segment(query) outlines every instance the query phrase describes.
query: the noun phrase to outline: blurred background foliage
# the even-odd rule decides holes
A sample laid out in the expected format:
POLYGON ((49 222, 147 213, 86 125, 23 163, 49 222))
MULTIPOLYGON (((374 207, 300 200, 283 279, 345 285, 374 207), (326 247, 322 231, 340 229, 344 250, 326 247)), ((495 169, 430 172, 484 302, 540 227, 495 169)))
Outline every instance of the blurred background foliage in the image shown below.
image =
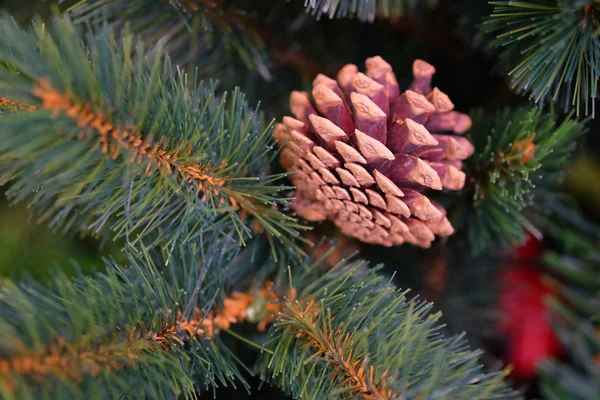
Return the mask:
POLYGON ((29 216, 25 204, 10 207, 4 196, 0 202, 0 276, 7 277, 18 280, 27 274, 41 281, 47 281, 52 275, 53 269, 59 268, 69 275, 73 275, 79 268, 86 275, 102 265, 101 261, 103 257, 113 256, 123 260, 119 244, 114 242, 103 242, 97 239, 79 237, 72 234, 62 234, 51 230, 42 224, 38 224, 29 216))

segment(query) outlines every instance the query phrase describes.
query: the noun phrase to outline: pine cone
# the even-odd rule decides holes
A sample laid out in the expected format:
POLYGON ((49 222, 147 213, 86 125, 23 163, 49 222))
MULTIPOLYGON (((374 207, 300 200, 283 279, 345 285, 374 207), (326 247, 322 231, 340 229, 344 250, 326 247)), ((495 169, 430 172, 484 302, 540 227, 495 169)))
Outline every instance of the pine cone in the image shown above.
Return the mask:
POLYGON ((313 82, 314 107, 306 92, 292 92, 290 100, 291 111, 296 118, 284 117, 282 124, 277 124, 274 134, 282 148, 280 162, 287 171, 297 171, 289 175, 297 189, 293 206, 298 215, 310 221, 332 220, 345 234, 369 243, 391 246, 406 242, 426 248, 430 246, 435 234, 446 237, 455 231, 447 219, 445 210, 422 193, 426 188, 459 190, 464 186, 465 174, 461 170, 463 160, 470 156, 475 149, 466 138, 432 132, 452 131, 461 135, 471 127, 470 116, 453 111, 454 105, 446 95, 437 88, 431 89, 431 79, 436 69, 425 61, 415 60, 413 67, 414 80, 410 89, 402 93, 390 65, 378 56, 366 60, 367 74, 360 73, 355 65, 346 65, 338 72, 337 81, 319 74, 313 82))

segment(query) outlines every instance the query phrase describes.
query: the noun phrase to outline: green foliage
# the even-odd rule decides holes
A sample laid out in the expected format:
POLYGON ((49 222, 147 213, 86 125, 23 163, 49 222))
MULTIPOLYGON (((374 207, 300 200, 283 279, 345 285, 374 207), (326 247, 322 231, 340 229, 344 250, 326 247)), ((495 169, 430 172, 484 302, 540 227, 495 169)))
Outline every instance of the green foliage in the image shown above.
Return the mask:
POLYGON ((300 399, 345 398, 374 398, 507 399, 516 395, 502 383, 503 372, 485 373, 478 363, 479 352, 470 350, 462 336, 444 337, 440 332, 439 313, 430 313, 433 304, 407 298, 407 292, 398 290, 361 261, 350 264, 342 264, 314 278, 310 276, 315 267, 297 269, 291 278, 281 277, 281 287, 293 287, 297 289, 297 299, 291 295, 281 296, 282 310, 271 329, 268 347, 273 353, 264 355, 261 376, 300 399))
MULTIPOLYGON (((4 333, 0 348, 0 370, 5 371, 0 380, 0 393, 7 398, 113 398, 117 397, 194 398, 198 392, 224 385, 247 387, 240 373, 240 362, 218 335, 209 338, 204 334, 189 336, 183 331, 169 329, 184 317, 190 318, 196 309, 219 310, 223 307, 224 287, 228 292, 244 282, 243 290, 258 283, 255 278, 248 282, 247 275, 260 276, 274 265, 257 256, 264 247, 259 240, 242 249, 226 238, 204 237, 202 248, 191 245, 166 251, 136 250, 127 253, 129 267, 125 268, 112 261, 107 261, 105 273, 70 280, 60 272, 48 286, 29 281, 17 285, 8 279, 0 282, 0 327, 4 333)), ((409 398, 417 396, 445 398, 511 398, 516 395, 503 384, 501 372, 485 373, 477 361, 479 352, 470 350, 462 336, 447 338, 440 334, 439 314, 430 314, 431 304, 408 299, 363 262, 343 263, 326 272, 321 261, 308 258, 292 271, 282 271, 276 287, 289 295, 281 298, 284 307, 275 324, 265 336, 262 369, 263 376, 300 398, 341 398, 356 392, 352 382, 340 372, 339 365, 354 365, 356 376, 386 394, 401 393, 409 398), (329 346, 342 357, 337 359, 318 351, 318 346, 329 346), (316 315, 302 311, 303 304, 314 299, 316 315), (317 347, 310 341, 312 337, 320 339, 317 347), (300 301, 294 302, 296 292, 300 301)), ((253 307, 260 313, 261 303, 253 307)))
POLYGON ((259 31, 250 27, 251 15, 244 11, 256 7, 243 7, 248 1, 226 2, 195 0, 129 0, 126 7, 121 0, 81 0, 66 8, 76 23, 94 24, 108 21, 117 29, 122 29, 126 25, 150 47, 146 50, 151 54, 161 47, 169 54, 175 64, 182 66, 201 66, 202 75, 214 77, 221 76, 226 72, 237 74, 240 66, 258 69, 265 79, 271 78, 266 64, 266 54, 259 31))
POLYGON ((558 316, 556 326, 557 332, 568 354, 565 361, 546 361, 541 365, 542 377, 542 391, 547 399, 554 400, 592 400, 600 397, 600 367, 597 362, 600 355, 600 339, 598 332, 600 325, 600 253, 596 244, 587 243, 582 237, 573 256, 564 256, 550 251, 543 260, 555 277, 563 283, 556 282, 560 298, 551 300, 552 307, 558 316))
POLYGON ((377 16, 387 18, 397 18, 406 14, 421 6, 423 2, 418 0, 339 0, 335 1, 327 0, 304 0, 305 6, 309 12, 319 18, 323 15, 334 18, 357 17, 359 20, 373 22, 377 16))
MULTIPOLYGON (((57 17, 49 24, 38 22, 27 32, 5 17, 0 23, 0 97, 35 106, 36 110, 0 103, 0 178, 13 202, 26 200, 37 219, 63 231, 108 234, 129 243, 128 268, 112 259, 103 274, 72 279, 59 272, 50 285, 0 280, 0 394, 20 398, 189 398, 224 385, 248 387, 241 376, 242 363, 220 336, 209 338, 177 332, 166 342, 155 338, 198 308, 206 311, 224 309, 224 297, 234 289, 260 286, 277 268, 279 275, 274 286, 281 311, 265 336, 244 328, 244 335, 229 332, 247 342, 259 338, 265 343, 258 368, 262 378, 303 399, 371 397, 501 399, 517 396, 503 383, 504 371, 486 372, 462 336, 442 335, 441 314, 431 312, 433 306, 397 289, 364 262, 343 263, 328 271, 320 260, 297 261, 297 247, 289 247, 297 222, 278 211, 287 204, 267 166, 275 156, 270 129, 264 126, 257 111, 250 111, 242 93, 217 94, 212 83, 204 84, 199 77, 238 73, 240 63, 269 77, 260 36, 271 34, 241 9, 257 11, 260 6, 248 1, 225 2, 196 0, 153 1, 81 0, 69 8, 69 19, 57 17), (51 368, 35 374, 20 374, 10 363, 53 362, 43 357, 58 355, 67 361, 63 374, 51 368), (249 225, 256 220, 266 229, 266 240, 254 240, 244 249, 238 245, 253 235, 249 225), (265 262, 266 241, 278 235, 284 243, 270 247, 278 259, 265 262), (192 77, 171 66, 171 60, 183 68, 200 63, 192 77), (87 25, 99 27, 81 34, 87 25)), ((455 213, 453 224, 465 231, 475 252, 512 244, 538 221, 537 217, 556 196, 563 167, 584 127, 569 116, 562 123, 539 110, 504 110, 491 119, 476 113, 470 138, 477 150, 467 163, 466 205, 455 213)), ((528 59, 513 72, 515 87, 530 91, 538 103, 571 90, 576 108, 592 109, 599 63, 594 2, 587 26, 579 26, 584 1, 495 2, 497 10, 485 29, 510 33, 497 42, 506 45, 507 63, 528 59), (560 39, 554 31, 568 27, 560 39), (521 10, 534 4, 543 8, 521 10)), ((574 365, 551 363, 544 366, 544 392, 559 398, 575 384, 582 396, 597 393, 597 370, 590 367, 599 346, 593 328, 599 286, 585 281, 590 275, 596 283, 598 261, 584 260, 575 274, 561 257, 557 273, 576 283, 556 308, 566 319, 559 332, 574 352, 574 365)), ((304 0, 308 11, 317 17, 396 18, 438 2, 409 0, 304 0)), ((459 287, 473 296, 473 308, 482 313, 491 267, 470 275, 471 263, 459 272, 471 279, 459 287)), ((316 41, 298 40, 290 33, 283 45, 272 47, 286 58, 312 56, 296 50, 316 41)), ((248 321, 255 322, 268 315, 264 304, 271 299, 262 299, 248 311, 248 321)), ((473 329, 493 323, 487 314, 471 325, 466 317, 460 326, 473 329)), ((286 92, 283 75, 275 90, 286 92)), ((285 28, 294 31, 306 16, 285 28)))
POLYGON ((127 253, 130 266, 124 267, 107 260, 105 273, 70 280, 60 272, 48 286, 29 281, 19 284, 6 280, 0 281, 0 329, 2 336, 0 343, 0 397, 24 399, 105 398, 195 398, 198 391, 211 390, 222 385, 247 386, 241 377, 238 361, 218 337, 208 338, 203 335, 186 336, 179 332, 169 335, 163 334, 182 317, 190 318, 196 307, 207 311, 221 306, 221 288, 226 287, 241 261, 251 267, 256 260, 251 257, 251 245, 242 251, 228 240, 207 237, 206 241, 212 243, 204 248, 189 246, 166 253, 142 251, 127 253), (2 369, 11 361, 22 360, 23 369, 14 368, 2 369), (29 364, 40 368, 27 369, 29 364), (155 340, 161 334, 164 341, 155 340))
MULTIPOLYGON (((443 312, 444 320, 453 332, 466 331, 470 344, 480 347, 498 340, 498 319, 501 315, 498 311, 500 283, 497 279, 489 279, 498 276, 501 271, 515 262, 515 246, 498 253, 497 248, 490 246, 489 251, 475 256, 463 251, 458 252, 456 246, 445 247, 444 259, 448 262, 444 289, 440 299, 434 303, 443 312)), ((539 198, 536 208, 544 213, 533 213, 526 209, 527 215, 538 230, 544 247, 559 248, 569 253, 589 252, 590 248, 589 244, 582 245, 585 241, 600 240, 600 229, 578 210, 556 196, 539 198)), ((543 264, 539 254, 531 258, 531 267, 538 268, 543 264)), ((494 356, 487 353, 485 357, 490 358, 494 356)))
POLYGON ((62 273, 71 276, 78 270, 88 274, 96 270, 101 261, 102 257, 113 256, 119 261, 124 260, 120 250, 120 243, 102 243, 91 238, 80 238, 73 235, 57 235, 47 228, 28 220, 28 213, 24 204, 16 207, 8 207, 4 199, 0 199, 0 255, 0 277, 4 277, 19 280, 25 276, 29 276, 41 282, 46 282, 51 279, 54 271, 52 267, 60 265, 62 273), (73 265, 72 261, 76 262, 77 268, 73 265))
POLYGON ((132 245, 152 234, 151 241, 165 246, 196 239, 203 230, 227 231, 233 225, 242 240, 250 236, 250 231, 238 215, 240 207, 253 216, 273 235, 292 234, 295 221, 275 209, 282 201, 272 196, 282 188, 272 184, 278 177, 268 175, 267 166, 275 155, 270 127, 262 126, 257 112, 248 111, 242 94, 236 90, 229 96, 216 97, 213 84, 207 87, 183 73, 173 71, 169 60, 158 49, 150 59, 146 57, 143 45, 124 32, 121 39, 116 39, 109 29, 88 33, 84 44, 77 29, 68 19, 55 17, 50 25, 38 24, 26 33, 6 17, 0 23, 0 96, 39 107, 36 111, 16 113, 3 117, 0 135, 0 184, 12 183, 7 194, 15 201, 28 200, 34 213, 53 227, 74 230, 98 232, 108 224, 116 237, 125 237, 132 245))
POLYGON ((532 229, 532 212, 543 212, 543 207, 538 207, 542 199, 557 196, 557 186, 563 175, 563 168, 576 146, 575 139, 583 133, 583 125, 568 116, 559 124, 554 115, 538 109, 506 109, 497 113, 492 117, 485 116, 481 111, 473 113, 473 127, 467 135, 475 147, 475 153, 465 163, 465 170, 470 180, 463 191, 473 198, 453 216, 456 222, 466 233, 473 251, 477 253, 494 247, 501 248, 522 240, 526 229, 532 229))
POLYGON ((482 30, 486 33, 493 33, 498 36, 490 45, 503 48, 499 65, 510 74, 512 88, 528 93, 534 102, 542 104, 548 100, 556 101, 562 95, 566 109, 575 106, 578 116, 582 108, 585 114, 594 113, 594 100, 597 95, 597 87, 600 70, 600 41, 599 32, 600 4, 594 0, 532 0, 528 1, 491 1, 495 8, 493 14, 484 22, 482 30))

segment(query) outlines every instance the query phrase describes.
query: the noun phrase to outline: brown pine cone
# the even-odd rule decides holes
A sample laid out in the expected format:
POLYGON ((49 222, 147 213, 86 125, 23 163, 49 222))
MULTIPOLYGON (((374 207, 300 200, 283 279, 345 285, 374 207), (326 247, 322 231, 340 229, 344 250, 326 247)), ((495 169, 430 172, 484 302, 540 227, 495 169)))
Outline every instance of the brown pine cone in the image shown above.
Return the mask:
POLYGON ((422 193, 426 188, 459 190, 464 186, 465 176, 461 162, 473 153, 474 147, 464 137, 435 133, 451 131, 463 135, 471 126, 470 116, 453 111, 454 105, 446 95, 437 88, 431 88, 431 79, 436 69, 425 61, 415 60, 413 67, 414 80, 409 90, 401 93, 391 66, 378 56, 366 60, 367 74, 360 73, 355 65, 346 65, 338 72, 337 81, 319 74, 313 82, 313 103, 306 92, 292 92, 290 100, 291 111, 296 118, 286 117, 275 128, 274 134, 282 149, 280 161, 287 171, 297 171, 289 175, 297 189, 293 206, 298 215, 310 221, 332 220, 345 234, 369 243, 391 246, 406 242, 428 248, 436 235, 450 236, 454 230, 447 218, 445 209, 422 193))

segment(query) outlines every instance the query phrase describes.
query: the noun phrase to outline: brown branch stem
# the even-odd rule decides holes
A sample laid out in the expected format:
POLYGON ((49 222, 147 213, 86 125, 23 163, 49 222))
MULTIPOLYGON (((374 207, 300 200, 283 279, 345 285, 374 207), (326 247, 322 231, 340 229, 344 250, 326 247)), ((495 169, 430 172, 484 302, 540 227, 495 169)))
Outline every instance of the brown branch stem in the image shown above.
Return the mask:
POLYGON ((184 317, 180 311, 175 323, 165 321, 160 329, 142 332, 135 326, 124 339, 119 333, 123 330, 117 327, 114 337, 119 340, 111 343, 100 344, 91 350, 82 350, 59 337, 40 354, 23 352, 20 356, 0 358, 0 384, 10 391, 15 390, 15 378, 19 375, 38 382, 51 375, 80 382, 84 375, 98 376, 101 371, 128 368, 137 368, 144 365, 144 353, 170 349, 176 345, 182 345, 196 337, 213 337, 221 331, 228 329, 235 323, 240 323, 246 320, 248 310, 255 300, 252 294, 236 292, 230 297, 225 299, 221 312, 209 312, 196 308, 191 318, 184 317))
POLYGON ((318 311, 314 301, 309 301, 303 309, 299 304, 289 297, 283 307, 286 318, 292 319, 297 323, 289 324, 289 329, 296 332, 296 337, 305 339, 305 343, 321 355, 323 359, 327 360, 341 376, 342 380, 350 386, 352 394, 359 398, 366 400, 389 400, 402 398, 388 389, 385 379, 385 372, 379 381, 375 381, 374 373, 375 369, 373 365, 369 365, 368 357, 352 361, 352 338, 349 333, 343 334, 342 324, 333 332, 328 325, 317 326, 315 319, 318 311))
POLYGON ((220 196, 220 188, 224 185, 225 180, 214 175, 215 169, 205 165, 180 160, 180 155, 174 152, 168 152, 163 143, 153 144, 146 140, 132 128, 121 129, 117 127, 100 111, 91 109, 90 105, 81 105, 72 100, 70 93, 63 94, 53 89, 48 80, 42 78, 32 94, 40 99, 44 108, 53 111, 53 118, 63 113, 74 119, 81 131, 78 135, 80 139, 89 138, 95 133, 98 146, 104 154, 115 160, 125 150, 132 154, 130 161, 139 164, 147 162, 146 174, 151 175, 156 168, 162 168, 171 174, 178 173, 184 181, 195 187, 197 195, 202 195, 202 199, 206 201, 206 193, 211 192, 216 196, 220 196))

